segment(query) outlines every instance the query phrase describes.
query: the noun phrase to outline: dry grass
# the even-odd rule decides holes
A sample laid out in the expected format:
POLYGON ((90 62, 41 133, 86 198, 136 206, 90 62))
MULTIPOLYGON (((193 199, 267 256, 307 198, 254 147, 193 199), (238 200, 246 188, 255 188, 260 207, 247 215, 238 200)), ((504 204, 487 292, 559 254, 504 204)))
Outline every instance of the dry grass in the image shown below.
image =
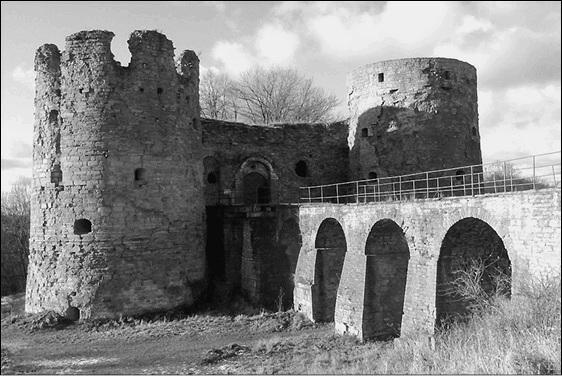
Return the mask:
POLYGON ((369 343, 361 345, 350 344, 349 348, 338 348, 311 358, 304 356, 301 360, 308 364, 302 371, 306 373, 340 374, 344 373, 359 374, 466 374, 561 374, 561 293, 560 276, 531 282, 524 286, 520 294, 511 300, 497 297, 488 304, 487 308, 476 311, 468 321, 453 324, 435 334, 434 341, 422 335, 398 339, 391 343, 369 343))

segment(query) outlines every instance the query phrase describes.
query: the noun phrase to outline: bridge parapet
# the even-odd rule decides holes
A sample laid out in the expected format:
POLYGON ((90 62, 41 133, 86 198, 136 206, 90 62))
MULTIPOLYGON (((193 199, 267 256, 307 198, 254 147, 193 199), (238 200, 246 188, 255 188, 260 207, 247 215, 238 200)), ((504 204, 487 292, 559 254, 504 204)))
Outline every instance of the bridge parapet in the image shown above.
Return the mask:
POLYGON ((300 202, 304 204, 313 203, 323 203, 327 202, 340 204, 394 201, 450 197, 471 196, 541 189, 545 188, 560 187, 561 177, 561 151, 548 153, 495 162, 428 171, 404 175, 383 177, 373 176, 369 179, 323 185, 300 187, 300 202))

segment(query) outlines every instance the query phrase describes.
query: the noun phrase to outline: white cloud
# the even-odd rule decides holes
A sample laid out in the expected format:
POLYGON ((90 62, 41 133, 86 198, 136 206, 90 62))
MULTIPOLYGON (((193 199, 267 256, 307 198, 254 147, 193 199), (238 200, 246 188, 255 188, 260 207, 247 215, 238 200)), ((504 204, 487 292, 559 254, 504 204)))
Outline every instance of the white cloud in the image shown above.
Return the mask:
POLYGON ((212 7, 217 11, 220 12, 224 12, 226 9, 226 2, 224 1, 202 1, 201 3, 204 5, 212 7))
POLYGON ((220 70, 225 72, 231 76, 236 77, 241 73, 253 67, 260 66, 285 66, 290 65, 294 62, 295 54, 299 46, 300 42, 298 35, 277 24, 266 24, 259 29, 253 38, 245 38, 242 42, 220 41, 213 46, 211 55, 220 64, 220 70))
POLYGON ((271 65, 285 65, 289 64, 293 61, 295 53, 299 45, 300 40, 297 34, 286 30, 280 25, 267 24, 260 29, 257 33, 256 44, 255 44, 259 57, 265 60, 264 63, 271 65))
POLYGON ((12 71, 12 79, 17 82, 27 87, 27 88, 34 89, 35 72, 34 72, 33 68, 28 68, 30 69, 25 68, 25 65, 19 65, 12 71))
POLYGON ((445 39, 448 35, 446 31, 456 25, 458 16, 457 4, 442 2, 421 3, 417 2, 388 2, 382 10, 370 9, 364 9, 359 6, 346 7, 346 5, 317 7, 302 10, 302 18, 305 22, 307 29, 315 42, 319 44, 323 53, 335 59, 347 60, 363 56, 372 56, 376 59, 395 57, 406 54, 422 55, 437 40, 445 39))
POLYGON ((561 140, 560 83, 543 87, 535 86, 525 86, 503 90, 485 91, 479 93, 480 130, 483 158, 488 161, 524 155, 537 154, 560 150, 561 146, 561 140))
POLYGON ((221 63, 223 71, 234 77, 247 70, 255 64, 255 58, 249 54, 246 47, 242 44, 237 42, 219 41, 212 47, 212 57, 221 63))

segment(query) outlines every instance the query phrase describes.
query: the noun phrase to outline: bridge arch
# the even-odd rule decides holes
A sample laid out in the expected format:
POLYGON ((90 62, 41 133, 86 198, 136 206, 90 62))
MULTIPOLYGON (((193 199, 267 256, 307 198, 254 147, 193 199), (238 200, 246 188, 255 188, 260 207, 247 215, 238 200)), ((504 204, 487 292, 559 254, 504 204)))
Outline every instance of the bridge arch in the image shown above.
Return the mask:
POLYGON ((322 221, 316 234, 315 242, 316 256, 314 271, 314 279, 312 293, 312 307, 313 319, 316 321, 330 322, 334 320, 337 293, 340 282, 346 251, 347 253, 347 244, 344 231, 340 223, 335 218, 327 218, 322 221))
POLYGON ((472 307, 477 303, 477 299, 465 296, 459 292, 459 278, 472 275, 473 286, 477 287, 481 293, 487 295, 499 294, 511 296, 512 264, 503 240, 492 226, 485 221, 475 217, 465 217, 452 225, 447 231, 441 243, 437 265, 436 288, 436 326, 438 327, 449 321, 461 319, 467 315, 472 307))
POLYGON ((386 218, 377 221, 372 227, 367 238, 365 245, 366 264, 365 277, 363 316, 363 339, 375 338, 379 339, 395 337, 399 337, 402 319, 410 254, 408 243, 401 227, 391 219, 386 218))

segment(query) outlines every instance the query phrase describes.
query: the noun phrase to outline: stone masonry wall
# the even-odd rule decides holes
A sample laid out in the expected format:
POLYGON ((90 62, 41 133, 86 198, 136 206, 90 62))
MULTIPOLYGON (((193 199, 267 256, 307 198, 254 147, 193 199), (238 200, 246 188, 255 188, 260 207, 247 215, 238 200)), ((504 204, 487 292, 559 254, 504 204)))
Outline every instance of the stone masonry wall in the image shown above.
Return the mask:
POLYGON ((480 138, 478 123, 476 70, 470 64, 453 59, 437 58, 411 58, 406 59, 383 61, 367 65, 354 70, 348 77, 348 100, 350 119, 348 141, 350 149, 350 164, 352 179, 361 179, 398 175, 481 163, 480 138))
POLYGON ((82 319, 165 309, 193 303, 201 289, 204 277, 205 216, 202 183, 201 132, 198 102, 198 59, 192 51, 181 53, 176 71, 172 42, 163 35, 153 31, 136 31, 130 36, 129 47, 132 55, 129 67, 122 67, 113 60, 110 45, 113 33, 105 31, 87 31, 68 36, 62 57, 54 45, 43 45, 36 54, 36 113, 30 261, 26 298, 26 312, 37 312, 50 309, 63 312, 70 307, 78 308, 82 319))
MULTIPOLYGON (((297 266, 295 293, 295 307, 312 318, 314 267, 317 255, 314 243, 320 225, 327 218, 334 218, 342 225, 347 243, 347 249, 337 299, 335 320, 337 332, 353 334, 363 338, 366 272, 367 258, 365 251, 368 236, 374 224, 383 219, 389 219, 399 225, 406 239, 410 255, 408 264, 401 331, 402 335, 416 331, 433 332, 436 318, 436 295, 437 265, 444 238, 453 225, 466 218, 476 218, 489 225, 502 240, 511 263, 512 287, 512 296, 516 299, 522 283, 531 276, 559 275, 561 268, 561 190, 557 188, 483 196, 379 203, 358 205, 312 204, 300 206, 299 217, 303 243, 297 266)), ((491 245, 497 244, 492 238, 491 245)))
POLYGON ((299 198, 299 187, 332 183, 348 180, 348 148, 346 143, 347 127, 346 123, 320 124, 287 124, 271 126, 254 126, 208 119, 203 119, 203 144, 206 163, 205 180, 207 205, 215 205, 218 201, 218 193, 223 196, 223 203, 242 203, 239 199, 243 181, 240 175, 251 171, 242 170, 244 162, 252 158, 256 160, 260 166, 267 166, 271 180, 271 203, 296 203, 299 198), (305 161, 307 171, 296 171, 296 166, 299 161, 305 161), (211 172, 216 177, 216 181, 208 179, 211 172), (232 199, 225 201, 228 195, 232 199), (224 194, 225 189, 230 193, 224 194))

